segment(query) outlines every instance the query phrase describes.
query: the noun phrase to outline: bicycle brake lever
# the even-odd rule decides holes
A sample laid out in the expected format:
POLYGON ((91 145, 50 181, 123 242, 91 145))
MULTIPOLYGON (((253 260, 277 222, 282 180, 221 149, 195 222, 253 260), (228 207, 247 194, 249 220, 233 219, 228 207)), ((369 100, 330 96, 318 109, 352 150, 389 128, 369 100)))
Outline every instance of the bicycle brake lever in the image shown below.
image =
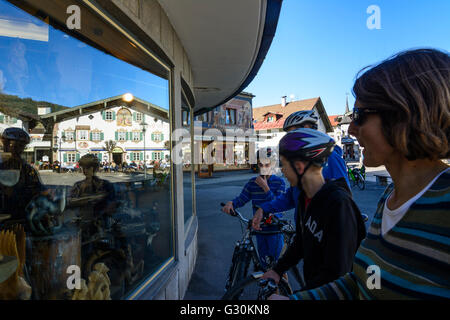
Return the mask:
MULTIPOLYGON (((230 214, 235 217, 237 216, 237 214, 234 209, 231 209, 231 213, 230 214)), ((221 202, 220 204, 223 208, 225 205, 225 203, 221 202)))

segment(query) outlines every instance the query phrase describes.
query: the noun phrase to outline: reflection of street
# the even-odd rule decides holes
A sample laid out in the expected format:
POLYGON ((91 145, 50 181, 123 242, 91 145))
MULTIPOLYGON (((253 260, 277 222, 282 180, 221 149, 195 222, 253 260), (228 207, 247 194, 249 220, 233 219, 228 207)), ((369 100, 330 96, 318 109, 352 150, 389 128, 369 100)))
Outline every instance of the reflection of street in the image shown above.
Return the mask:
MULTIPOLYGON (((72 186, 77 182, 82 180, 86 177, 81 173, 64 173, 60 174, 51 172, 42 172, 41 170, 40 175, 41 179, 44 185, 65 185, 72 186)), ((127 174, 118 172, 120 173, 97 173, 98 177, 106 180, 113 183, 116 182, 129 182, 140 181, 144 180, 144 173, 132 174, 127 174)), ((149 171, 147 174, 149 175, 149 171)))
MULTIPOLYGON (((196 180, 196 204, 199 228, 198 235, 198 255, 194 272, 184 299, 190 299, 194 300, 201 299, 218 299, 222 296, 235 243, 242 237, 241 229, 237 220, 220 211, 220 202, 225 202, 235 197, 241 190, 246 181, 253 175, 247 171, 239 172, 218 172, 213 178, 196 180)), ((366 224, 367 228, 375 212, 377 203, 385 187, 369 181, 366 185, 366 189, 362 191, 356 187, 352 189, 354 199, 361 211, 369 216, 369 220, 366 224)), ((250 203, 240 209, 244 216, 250 219, 252 210, 250 203)), ((286 214, 287 218, 293 220, 293 209, 286 214)))

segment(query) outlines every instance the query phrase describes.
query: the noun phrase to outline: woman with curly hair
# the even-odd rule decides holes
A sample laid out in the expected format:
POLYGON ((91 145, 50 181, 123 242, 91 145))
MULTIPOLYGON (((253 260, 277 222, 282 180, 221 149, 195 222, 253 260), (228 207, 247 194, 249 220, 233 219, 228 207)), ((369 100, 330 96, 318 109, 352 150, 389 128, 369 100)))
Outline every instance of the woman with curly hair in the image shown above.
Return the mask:
MULTIPOLYGON (((297 292, 289 298, 294 299, 435 299, 450 298, 450 167, 441 160, 450 158, 450 53, 432 49, 417 49, 400 53, 358 75, 353 90, 356 100, 349 133, 357 138, 359 143, 364 149, 364 165, 368 167, 385 166, 393 181, 387 188, 381 198, 366 238, 362 242, 354 258, 353 271, 326 285, 310 290, 297 292)), ((273 295, 270 299, 280 299, 284 297, 273 295)))

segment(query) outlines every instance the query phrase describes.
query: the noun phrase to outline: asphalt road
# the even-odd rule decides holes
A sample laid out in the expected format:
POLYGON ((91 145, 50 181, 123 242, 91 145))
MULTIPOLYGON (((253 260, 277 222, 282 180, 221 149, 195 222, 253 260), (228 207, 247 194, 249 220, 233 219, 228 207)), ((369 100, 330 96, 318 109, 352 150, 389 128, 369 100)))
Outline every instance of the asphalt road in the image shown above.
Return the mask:
MULTIPOLYGON (((185 296, 184 300, 211 300, 220 299, 224 292, 224 288, 235 242, 241 238, 242 231, 238 220, 225 214, 220 211, 220 202, 226 202, 239 194, 245 183, 252 175, 247 172, 233 172, 235 173, 222 174, 214 180, 199 179, 196 186, 197 212, 199 224, 198 239, 198 254, 196 266, 185 296)), ((369 221, 366 225, 367 227, 373 216, 377 203, 385 187, 372 182, 368 181, 365 190, 361 191, 357 187, 353 188, 353 196, 361 211, 369 216, 369 221)), ((239 211, 249 218, 252 216, 251 204, 249 203, 239 211)), ((285 216, 293 221, 293 209, 285 216)), ((294 282, 292 288, 297 289, 294 282)))

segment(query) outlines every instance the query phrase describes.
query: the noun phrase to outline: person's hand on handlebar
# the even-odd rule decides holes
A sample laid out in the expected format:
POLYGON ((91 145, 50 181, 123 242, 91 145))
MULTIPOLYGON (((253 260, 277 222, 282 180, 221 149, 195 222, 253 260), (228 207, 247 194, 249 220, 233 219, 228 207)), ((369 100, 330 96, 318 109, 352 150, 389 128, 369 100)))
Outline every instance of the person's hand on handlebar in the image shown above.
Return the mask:
POLYGON ((232 211, 234 210, 233 203, 232 201, 228 201, 224 207, 223 205, 222 211, 230 215, 232 215, 232 211))
POLYGON ((263 218, 263 210, 260 208, 258 208, 254 215, 252 219, 252 228, 259 231, 262 230, 260 226, 260 224, 263 218))
POLYGON ((276 283, 277 285, 280 281, 280 276, 274 270, 270 269, 261 276, 261 279, 273 279, 276 283))

